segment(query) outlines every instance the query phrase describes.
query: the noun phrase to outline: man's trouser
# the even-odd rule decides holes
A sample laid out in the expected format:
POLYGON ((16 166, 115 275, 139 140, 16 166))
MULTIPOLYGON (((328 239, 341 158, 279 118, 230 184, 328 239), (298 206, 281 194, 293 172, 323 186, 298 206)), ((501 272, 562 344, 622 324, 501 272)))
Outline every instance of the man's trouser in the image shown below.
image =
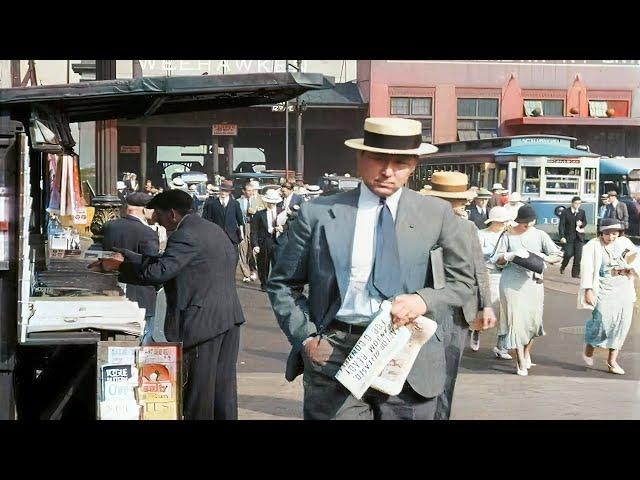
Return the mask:
POLYGON ((240 328, 238 324, 225 332, 207 341, 184 350, 183 355, 184 367, 183 390, 184 420, 236 420, 238 414, 236 365, 239 347, 240 328))
POLYGON ((448 319, 448 326, 444 331, 444 338, 443 340, 445 351, 446 377, 444 390, 437 398, 437 406, 435 414, 435 420, 448 420, 451 412, 453 396, 459 368, 464 349, 468 345, 470 333, 469 326, 465 320, 461 308, 454 306, 452 317, 448 319))
POLYGON ((302 353, 304 364, 303 384, 304 388, 304 420, 311 420, 426 420, 433 419, 438 397, 425 398, 414 391, 406 381, 401 393, 396 396, 391 396, 370 388, 366 391, 361 400, 356 399, 343 385, 333 378, 361 335, 334 329, 330 326, 321 337, 332 345, 333 351, 326 365, 322 366, 312 362, 302 353))
POLYGON ((572 277, 580 277, 580 266, 583 246, 583 242, 576 238, 576 239, 567 242, 563 247, 564 253, 564 257, 561 266, 563 270, 567 267, 570 260, 573 256, 572 273, 572 277))
POLYGON ((274 260, 275 248, 276 246, 274 241, 270 238, 263 244, 265 245, 260 246, 260 251, 257 256, 258 273, 260 281, 262 287, 266 287, 267 280, 269 276, 272 263, 274 260))
POLYGON ((239 245, 239 266, 243 277, 250 277, 251 274, 257 270, 256 265, 256 260, 250 240, 251 226, 248 222, 245 226, 245 231, 244 240, 241 241, 239 245))

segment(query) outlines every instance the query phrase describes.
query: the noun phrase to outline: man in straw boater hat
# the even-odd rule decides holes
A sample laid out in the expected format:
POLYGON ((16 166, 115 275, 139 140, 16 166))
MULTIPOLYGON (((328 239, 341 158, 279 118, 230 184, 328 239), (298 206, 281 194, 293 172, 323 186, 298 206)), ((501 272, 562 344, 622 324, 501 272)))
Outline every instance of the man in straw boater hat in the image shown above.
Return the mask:
POLYGON ((462 239, 465 244, 465 252, 469 256, 473 266, 472 272, 474 277, 474 294, 460 307, 451 307, 445 312, 439 312, 443 317, 436 320, 443 325, 446 369, 447 375, 444 390, 438 397, 436 414, 435 418, 441 420, 449 419, 455 385, 462 354, 470 336, 470 327, 477 336, 480 330, 486 329, 495 324, 495 314, 491 306, 491 298, 489 278, 475 224, 467 218, 465 207, 469 201, 475 197, 477 191, 468 188, 468 175, 453 170, 452 172, 434 172, 431 179, 431 184, 419 192, 423 195, 437 197, 448 201, 456 216, 453 221, 458 223, 462 239))
POLYGON ((283 200, 277 188, 268 190, 261 198, 267 208, 258 212, 253 215, 251 230, 251 242, 256 259, 261 287, 261 291, 266 291, 266 284, 275 255, 276 243, 277 234, 283 230, 278 224, 278 216, 280 211, 277 207, 283 200))
POLYGON ((391 397, 369 388, 359 400, 333 378, 385 299, 392 301, 391 315, 395 326, 406 325, 422 314, 440 320, 449 306, 465 304, 473 293, 475 281, 462 231, 449 206, 439 199, 424 197, 404 186, 415 169, 419 156, 436 152, 438 148, 422 141, 422 127, 419 121, 397 118, 366 118, 363 138, 344 141, 347 146, 356 150, 357 168, 362 180, 358 188, 304 203, 280 248, 267 288, 275 315, 292 348, 287 363, 285 377, 292 382, 299 374, 304 373, 304 419, 434 419, 438 396, 443 392, 446 378, 442 325, 438 327, 433 337, 423 345, 400 394, 391 397), (430 251, 438 246, 442 248, 441 274, 435 287, 429 274, 430 251), (308 299, 302 292, 305 285, 310 286, 308 299))

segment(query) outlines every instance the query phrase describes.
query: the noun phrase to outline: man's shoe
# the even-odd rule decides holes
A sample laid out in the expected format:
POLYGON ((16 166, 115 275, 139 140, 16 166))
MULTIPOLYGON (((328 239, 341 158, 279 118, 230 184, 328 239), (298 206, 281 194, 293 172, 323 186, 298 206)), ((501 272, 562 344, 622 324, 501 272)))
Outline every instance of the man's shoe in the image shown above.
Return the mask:
POLYGON ((497 358, 503 359, 506 360, 511 360, 512 356, 509 354, 507 350, 503 349, 499 349, 498 347, 493 347, 493 351, 497 358))
POLYGON ((474 351, 478 351, 480 346, 479 337, 479 332, 477 331, 472 331, 472 334, 470 338, 470 348, 474 351))
POLYGON ((572 275, 572 278, 579 279, 580 279, 580 275, 572 275))
POLYGON ((566 267, 561 267, 560 270, 560 274, 564 274, 565 268, 566 267))
POLYGON ((244 277, 242 281, 245 283, 247 283, 251 281, 250 277, 244 277))
POLYGON ((249 278, 253 281, 255 281, 257 278, 257 274, 255 273, 251 273, 250 277, 249 278))
POLYGON ((262 292, 266 292, 267 291, 266 286, 261 286, 260 289, 262 292))

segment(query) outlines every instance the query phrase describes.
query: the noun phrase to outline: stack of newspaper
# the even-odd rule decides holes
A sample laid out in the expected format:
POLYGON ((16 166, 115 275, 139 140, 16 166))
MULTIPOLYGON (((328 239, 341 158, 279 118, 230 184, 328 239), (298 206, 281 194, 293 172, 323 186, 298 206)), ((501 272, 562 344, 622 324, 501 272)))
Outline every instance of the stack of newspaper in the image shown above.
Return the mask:
POLYGON ((431 337, 435 333, 437 326, 436 322, 423 316, 418 317, 413 323, 394 329, 391 314, 391 302, 386 301, 381 304, 381 309, 362 335, 335 376, 356 398, 360 399, 370 387, 390 395, 398 395, 401 391, 420 349, 431 337))

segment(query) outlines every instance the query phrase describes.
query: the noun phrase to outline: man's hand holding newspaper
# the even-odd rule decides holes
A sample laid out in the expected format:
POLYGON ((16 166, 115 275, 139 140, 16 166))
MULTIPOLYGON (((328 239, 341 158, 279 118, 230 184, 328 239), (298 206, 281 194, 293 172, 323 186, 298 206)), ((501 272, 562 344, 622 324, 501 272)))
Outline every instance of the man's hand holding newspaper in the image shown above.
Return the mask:
POLYGON ((413 295, 401 295, 395 299, 393 306, 389 301, 383 302, 379 312, 363 333, 336 375, 335 378, 347 388, 359 400, 369 387, 391 395, 399 394, 421 348, 437 330, 437 323, 415 312, 421 307, 414 298, 401 298, 413 295))

